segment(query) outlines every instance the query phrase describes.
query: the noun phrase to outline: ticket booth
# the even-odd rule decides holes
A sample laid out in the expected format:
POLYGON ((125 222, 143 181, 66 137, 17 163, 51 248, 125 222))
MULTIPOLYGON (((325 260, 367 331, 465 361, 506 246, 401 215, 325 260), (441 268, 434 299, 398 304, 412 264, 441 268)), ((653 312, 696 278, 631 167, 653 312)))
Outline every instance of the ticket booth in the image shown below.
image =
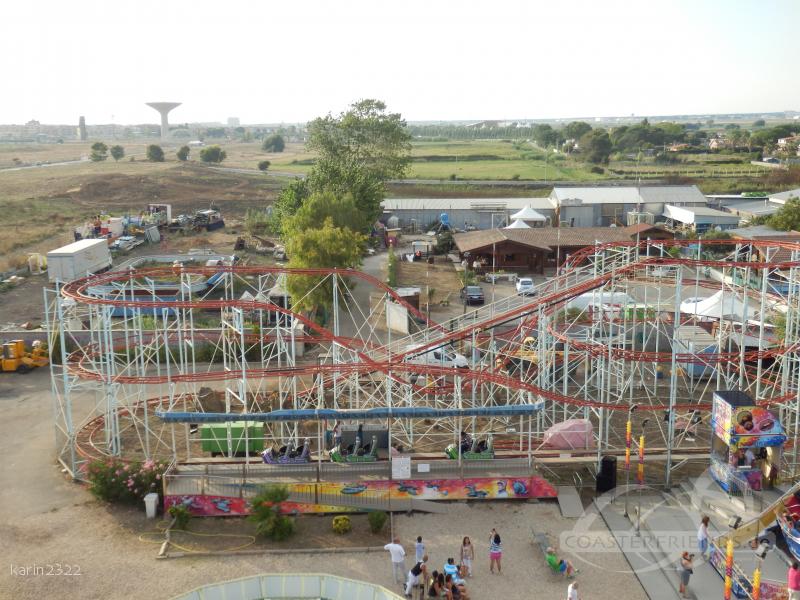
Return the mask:
POLYGON ((724 490, 733 495, 742 495, 748 490, 760 490, 774 485, 780 468, 782 451, 786 438, 783 428, 776 415, 766 408, 757 405, 749 395, 740 391, 726 390, 714 392, 711 424, 713 433, 711 446, 710 469, 711 476, 724 490))

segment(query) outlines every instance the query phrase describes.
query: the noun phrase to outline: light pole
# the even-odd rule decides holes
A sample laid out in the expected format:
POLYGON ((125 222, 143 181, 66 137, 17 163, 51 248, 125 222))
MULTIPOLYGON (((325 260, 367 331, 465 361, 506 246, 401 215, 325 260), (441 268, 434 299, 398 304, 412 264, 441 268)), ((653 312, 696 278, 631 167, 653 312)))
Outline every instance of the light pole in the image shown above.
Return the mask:
POLYGON ((638 405, 634 404, 629 407, 628 412, 626 426, 626 441, 625 462, 626 480, 625 499, 624 516, 629 518, 628 505, 628 496, 630 476, 630 460, 632 441, 632 425, 631 421, 632 413, 637 409, 638 405))
POLYGON ((645 446, 645 436, 644 431, 649 419, 644 419, 641 426, 642 430, 639 440, 639 445, 638 454, 639 458, 637 475, 639 492, 638 499, 636 533, 638 535, 640 531, 641 513, 641 503, 642 491, 644 484, 644 468, 645 446))

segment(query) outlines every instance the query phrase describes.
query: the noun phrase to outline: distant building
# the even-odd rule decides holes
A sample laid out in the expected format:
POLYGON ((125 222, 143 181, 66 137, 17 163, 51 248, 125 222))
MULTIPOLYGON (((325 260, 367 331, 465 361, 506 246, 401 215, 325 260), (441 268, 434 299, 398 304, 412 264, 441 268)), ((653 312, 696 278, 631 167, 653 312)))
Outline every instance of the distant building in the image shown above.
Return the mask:
POLYGON ((550 195, 554 210, 558 211, 560 224, 573 227, 599 227, 613 224, 622 225, 627 224, 627 216, 629 212, 648 213, 656 220, 663 214, 665 205, 670 204, 676 206, 706 206, 706 198, 695 185, 683 186, 643 186, 639 187, 627 186, 554 187, 550 195))
POLYGON ((793 198, 800 199, 800 188, 797 188, 769 195, 769 200, 772 202, 777 203, 782 205, 786 203, 789 199, 793 198))
POLYGON ((760 200, 756 199, 745 202, 740 202, 722 203, 722 208, 726 211, 738 216, 744 220, 751 220, 757 217, 767 217, 773 215, 781 208, 781 204, 767 200, 769 199, 760 200))
POLYGON ((77 130, 77 136, 80 141, 86 141, 88 138, 86 126, 85 117, 80 115, 79 120, 79 124, 77 130))
POLYGON ((239 127, 240 125, 240 119, 237 117, 228 117, 227 120, 227 126, 232 128, 239 127))

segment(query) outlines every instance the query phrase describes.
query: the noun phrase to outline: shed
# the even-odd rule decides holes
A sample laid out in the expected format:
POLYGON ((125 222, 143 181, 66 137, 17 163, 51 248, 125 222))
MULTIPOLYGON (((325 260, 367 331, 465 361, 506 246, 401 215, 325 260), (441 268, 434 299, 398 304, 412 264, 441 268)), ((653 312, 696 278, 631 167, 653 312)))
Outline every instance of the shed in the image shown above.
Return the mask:
POLYGON ((686 206, 677 206, 666 204, 664 208, 663 216, 667 219, 667 223, 687 228, 699 233, 703 233, 711 229, 719 228, 723 230, 737 228, 740 218, 736 215, 703 206, 696 206, 692 207, 686 206))

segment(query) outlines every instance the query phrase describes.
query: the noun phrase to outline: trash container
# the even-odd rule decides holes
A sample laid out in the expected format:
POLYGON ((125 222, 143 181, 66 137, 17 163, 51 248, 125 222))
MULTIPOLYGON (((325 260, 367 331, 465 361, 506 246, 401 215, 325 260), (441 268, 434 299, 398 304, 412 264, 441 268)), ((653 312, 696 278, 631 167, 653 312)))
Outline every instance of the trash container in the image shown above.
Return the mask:
POLYGON ((147 518, 152 519, 156 517, 158 501, 159 497, 157 493, 148 493, 144 498, 145 505, 147 518))
POLYGON ((613 455, 607 455, 602 458, 601 463, 601 468, 596 479, 596 493, 605 493, 611 491, 616 487, 617 479, 617 457, 613 455))

